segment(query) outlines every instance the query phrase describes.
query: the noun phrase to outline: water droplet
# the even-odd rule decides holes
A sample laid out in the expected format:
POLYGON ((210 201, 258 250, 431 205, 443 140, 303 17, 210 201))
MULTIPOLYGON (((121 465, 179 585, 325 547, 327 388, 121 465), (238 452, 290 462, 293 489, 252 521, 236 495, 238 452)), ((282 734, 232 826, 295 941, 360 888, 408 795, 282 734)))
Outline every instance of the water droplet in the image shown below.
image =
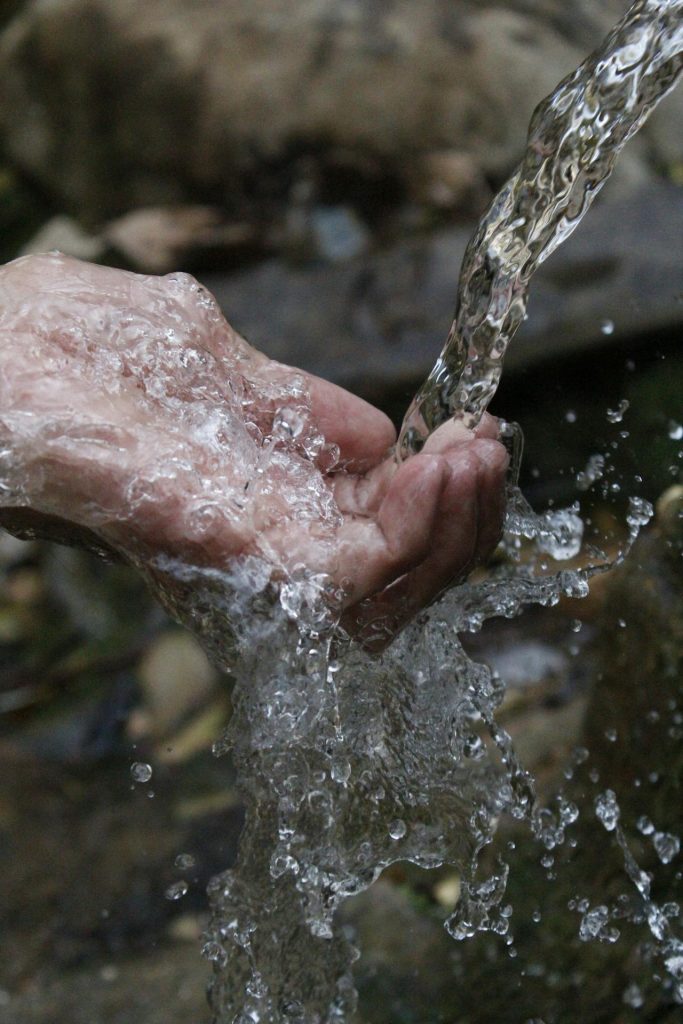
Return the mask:
POLYGON ((667 957, 664 962, 667 970, 672 975, 678 980, 683 980, 683 951, 682 953, 667 957))
POLYGON ((565 414, 565 419, 567 423, 574 424, 577 420, 577 413, 573 410, 568 410, 565 414))
POLYGON ((624 1004, 632 1008, 638 1009, 644 1005, 644 998, 640 988, 635 982, 631 982, 624 991, 622 997, 624 1004))
POLYGON ((176 881, 178 882, 173 883, 165 890, 164 895, 167 900, 174 901, 179 900, 187 894, 189 887, 187 882, 183 880, 176 881))
POLYGON ((585 942, 596 940, 612 944, 618 940, 620 932, 616 929, 608 927, 610 916, 608 906, 601 905, 586 912, 581 921, 579 931, 579 939, 585 942))
POLYGON ((179 853, 175 859, 174 863, 176 868, 183 871, 190 870, 196 866, 196 859, 192 854, 186 853, 179 853))
POLYGON ((578 513, 578 504, 569 508, 549 511, 539 518, 539 527, 536 536, 536 542, 539 550, 550 555, 556 560, 563 561, 573 558, 578 554, 581 548, 584 526, 583 521, 578 513))
POLYGON ((636 824, 637 829, 644 835, 651 835, 654 831, 654 826, 650 819, 646 816, 642 816, 637 819, 636 824))
POLYGON ((668 435, 670 439, 679 440, 683 439, 683 425, 673 420, 670 420, 668 426, 668 435))
POLYGON ((616 742, 618 736, 616 728, 611 727, 606 729, 604 735, 607 740, 612 743, 616 742))
POLYGON ((407 827, 405 822, 401 819, 395 819, 390 823, 388 831, 391 838, 395 840, 399 840, 405 837, 407 833, 407 827))
POLYGON ((653 838, 653 844, 661 862, 668 865, 678 854, 680 850, 680 841, 678 837, 669 833, 659 832, 655 832, 653 838))
POLYGON ((343 759, 334 759, 330 766, 330 776, 338 785, 345 785, 349 780, 351 773, 351 766, 349 762, 343 759))
POLYGON ((280 1010, 282 1016, 284 1020, 293 1024, 303 1024, 305 1016, 304 1007, 298 1000, 286 1000, 281 1003, 280 1010))
POLYGON ((153 774, 153 770, 150 764, 143 762, 133 762, 130 767, 130 772, 132 777, 135 782, 143 784, 149 782, 153 774))
POLYGON ((209 941, 202 947, 202 956, 220 966, 224 966, 227 962, 228 958, 225 948, 219 943, 214 941, 209 941))
POLYGON ((605 319, 601 322, 600 329, 602 334, 606 336, 610 336, 614 333, 615 327, 614 322, 610 319, 605 319))
POLYGON ((654 514, 654 509, 652 504, 647 500, 637 497, 630 497, 628 506, 627 521, 630 527, 638 528, 643 526, 650 522, 654 514))
POLYGON ((561 798, 559 801, 559 810, 560 820, 563 826, 569 825, 575 823, 579 817, 579 809, 576 804, 561 798))
POLYGON ((473 760, 482 760, 486 755, 486 748, 480 736, 472 735, 465 738, 463 745, 463 751, 465 756, 473 760))
POLYGON ((622 422, 624 416, 630 405, 629 401, 626 399, 622 399, 619 403, 616 409, 608 409, 606 415, 609 422, 614 424, 622 422))
POLYGON ((596 815, 602 823, 606 830, 610 831, 614 831, 618 823, 620 816, 620 811, 614 791, 608 789, 598 795, 595 801, 595 809, 596 815))

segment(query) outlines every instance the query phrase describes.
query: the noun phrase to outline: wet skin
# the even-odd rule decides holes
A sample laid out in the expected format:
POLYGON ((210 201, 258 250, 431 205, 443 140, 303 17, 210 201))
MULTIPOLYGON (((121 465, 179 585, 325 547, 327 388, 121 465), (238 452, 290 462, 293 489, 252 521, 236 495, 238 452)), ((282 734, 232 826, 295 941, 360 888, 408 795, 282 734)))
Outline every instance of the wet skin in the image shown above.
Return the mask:
POLYGON ((0 524, 19 533, 24 529, 60 539, 94 541, 124 557, 147 558, 162 552, 195 564, 224 568, 242 554, 257 554, 271 562, 275 576, 299 566, 328 575, 342 588, 346 625, 369 636, 379 631, 385 638, 494 549, 501 529, 507 459, 495 420, 487 416, 474 433, 452 422, 437 430, 420 454, 399 465, 392 456, 395 431, 385 414, 333 384, 271 360, 252 348, 228 325, 208 293, 187 276, 147 277, 50 254, 23 258, 0 268, 0 524), (306 407, 304 435, 325 439, 313 461, 296 456, 288 469, 258 459, 282 403, 291 394, 306 407), (332 510, 318 522, 309 496, 313 473, 332 510), (228 406, 231 418, 216 426, 228 406), (258 487, 251 486, 258 465, 258 487))

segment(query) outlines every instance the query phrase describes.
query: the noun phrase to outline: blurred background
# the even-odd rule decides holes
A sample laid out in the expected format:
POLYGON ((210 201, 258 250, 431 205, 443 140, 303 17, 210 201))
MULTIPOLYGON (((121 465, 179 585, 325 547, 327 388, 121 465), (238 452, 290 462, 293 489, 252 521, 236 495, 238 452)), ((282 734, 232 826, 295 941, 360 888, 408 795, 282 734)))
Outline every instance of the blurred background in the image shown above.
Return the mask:
MULTIPOLYGON (((332 379, 382 407, 397 421, 430 368, 450 326, 460 260, 477 219, 520 157, 535 104, 586 56, 629 5, 623 0, 115 0, 3 0, 0 4, 0 259, 52 249, 144 273, 193 272, 215 293, 232 325, 269 355, 332 379)), ((234 858, 242 811, 229 764, 209 752, 230 712, 230 681, 218 676, 192 638, 168 621, 130 571, 68 549, 3 536, 0 540, 0 1016, 1 1024, 187 1024, 207 1019, 202 995, 208 969, 198 954, 207 880, 234 858)), ((510 684, 502 717, 548 797, 576 770, 587 732, 597 752, 617 715, 624 745, 607 744, 598 776, 629 780, 653 776, 641 814, 656 801, 662 828, 680 829, 679 711, 683 622, 678 551, 683 454, 683 89, 666 99, 622 156, 616 173, 582 226, 534 278, 528 321, 514 341, 492 412, 521 422, 528 442, 523 487, 536 506, 573 501, 594 455, 604 475, 589 511, 610 544, 619 540, 614 514, 629 493, 660 501, 657 524, 632 573, 596 585, 589 600, 493 627, 472 641, 472 651, 494 663, 510 684), (666 733, 640 734, 648 714, 666 709, 666 733), (623 619, 639 623, 624 640, 623 619)), ((440 923, 457 898, 458 878, 404 867, 394 869, 350 911, 367 953, 359 969, 362 1020, 369 1022, 471 1022, 679 1020, 680 1009, 642 978, 628 948, 577 945, 574 933, 530 936, 525 970, 492 944, 464 954, 445 938, 440 923)), ((549 872, 532 853, 536 900, 549 872)), ((673 863, 667 894, 681 886, 673 863)), ((553 890, 566 905, 568 879, 553 890)), ((577 861, 572 879, 595 868, 577 861)), ((655 856, 642 836, 641 860, 655 856)))

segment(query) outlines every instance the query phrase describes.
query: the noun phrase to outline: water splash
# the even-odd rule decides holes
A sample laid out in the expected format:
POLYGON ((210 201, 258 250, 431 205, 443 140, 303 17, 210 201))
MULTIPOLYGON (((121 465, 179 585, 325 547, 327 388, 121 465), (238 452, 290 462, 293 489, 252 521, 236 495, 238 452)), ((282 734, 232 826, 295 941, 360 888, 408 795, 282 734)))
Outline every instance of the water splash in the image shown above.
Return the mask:
MULTIPOLYGON (((244 624, 257 622, 239 579, 223 580, 223 593, 235 595, 236 608, 225 607, 228 623, 239 622, 236 712, 219 750, 231 749, 248 799, 247 821, 236 868, 215 879, 210 890, 213 914, 204 951, 215 967, 212 1001, 219 1022, 295 1021, 317 1024, 348 1020, 356 1004, 350 968, 358 953, 334 919, 341 900, 368 887, 387 864, 406 859, 425 867, 452 864, 462 875, 461 899, 447 926, 456 939, 487 930, 507 935, 510 911, 503 904, 508 864, 486 879, 477 879, 478 854, 491 840, 501 813, 527 819, 549 850, 562 841, 567 820, 536 809, 533 781, 517 759, 509 736, 494 719, 504 688, 493 672, 467 659, 457 633, 477 629, 492 615, 514 616, 526 603, 554 604, 562 594, 585 596, 591 576, 609 565, 602 552, 592 551, 585 567, 548 570, 548 559, 568 561, 582 552, 582 524, 577 507, 537 516, 512 486, 503 547, 510 561, 483 582, 454 589, 380 657, 372 659, 342 634, 324 601, 321 579, 298 579, 295 614, 290 597, 271 597, 265 642, 244 624)), ((463 266, 456 318, 446 348, 407 414, 397 450, 400 458, 419 450, 427 435, 448 417, 457 414, 469 425, 476 424, 497 384, 506 346, 525 315, 528 284, 535 267, 575 228, 612 169, 620 149, 675 82, 681 67, 683 2, 638 2, 597 52, 535 112, 524 162, 493 203, 469 246, 463 266)), ((614 942, 619 935, 601 906, 584 917, 583 931, 614 942)), ((652 511, 645 501, 633 499, 628 510, 629 542, 616 559, 621 559, 652 511)), ((518 435, 512 428, 513 480, 522 454, 518 435)), ((267 580, 263 592, 247 596, 262 606, 267 580)), ((253 581, 259 568, 244 567, 253 581)))
MULTIPOLYGON (((502 861, 489 877, 479 878, 479 854, 491 841, 502 813, 527 822, 544 847, 547 868, 578 809, 567 803, 554 812, 537 808, 533 780, 518 759, 509 735, 495 717, 505 689, 496 673, 469 660, 458 637, 495 616, 514 617, 528 604, 553 605, 563 596, 585 597, 592 577, 612 564, 602 551, 586 546, 578 507, 537 515, 512 487, 500 563, 481 581, 455 588, 411 626, 382 655, 368 655, 339 625, 338 603, 329 578, 300 568, 276 582, 268 558, 247 554, 222 570, 140 550, 136 564, 171 612, 197 633, 235 680, 233 718, 215 753, 231 751, 248 811, 237 863, 210 883, 212 915, 202 950, 215 971, 210 999, 217 1024, 332 1024, 350 1020, 356 1001, 351 968, 359 953, 335 916, 343 900, 369 887, 387 865, 406 859, 426 868, 451 864, 462 877, 461 898, 447 926, 457 939, 486 930, 510 939, 505 887, 510 865, 502 861)), ((617 152, 679 73, 682 1, 637 3, 606 43, 535 115, 526 161, 495 202, 468 249, 453 339, 408 416, 399 451, 406 456, 444 418, 459 410, 468 423, 476 421, 498 380, 504 348, 524 314, 527 284, 534 268, 576 225, 613 165, 617 152)), ((236 369, 230 389, 210 347, 218 314, 203 292, 179 275, 159 298, 184 325, 176 306, 203 318, 202 345, 174 330, 160 338, 155 324, 128 317, 122 325, 132 342, 126 353, 126 375, 144 386, 141 401, 169 412, 169 437, 190 432, 198 444, 182 463, 173 449, 140 447, 140 477, 128 496, 131 518, 144 514, 149 491, 165 473, 174 483, 186 479, 194 501, 187 527, 199 547, 234 526, 260 488, 273 487, 283 509, 331 537, 341 517, 317 463, 326 442, 313 431, 304 384, 269 391, 273 414, 265 424, 247 415, 255 399, 236 369), (240 501, 226 506, 237 476, 243 484, 240 501)), ((77 409, 67 431, 49 444, 96 445, 110 452, 130 442, 126 430, 94 437, 77 409)), ((35 492, 35 481, 19 476, 25 461, 20 445, 0 480, 19 505, 35 492)), ((653 902, 646 902, 649 928, 659 930, 665 959, 678 972, 678 949, 653 902)), ((646 501, 632 499, 627 519, 630 536, 616 559, 621 560, 652 512, 646 501)), ((7 401, 2 417, 28 445, 45 425, 29 421, 7 401)), ((92 379, 120 380, 119 356, 92 353, 92 379)), ((649 883, 624 845, 625 868, 644 900, 649 901, 649 883)), ((508 428, 514 478, 521 454, 520 432, 508 428)), ((609 926, 601 906, 585 928, 598 936, 609 926)), ((77 350, 90 334, 86 315, 69 340, 77 350)), ((152 769, 137 761, 133 779, 148 782, 152 769)), ((102 506, 97 512, 108 526, 113 511, 102 506)), ((171 898, 182 898, 182 881, 174 883, 171 898)), ((59 377, 57 361, 44 372, 59 377)))
POLYGON ((459 417, 469 426, 476 425, 497 387, 507 346, 525 317, 530 279, 536 268, 575 230, 612 171, 621 149, 675 84, 683 67, 683 0, 638 0, 595 52, 536 109, 530 124, 526 153, 517 170, 494 199, 469 243, 462 265, 454 321, 442 353, 407 412, 399 438, 398 453, 402 459, 419 450, 430 433, 450 417, 459 417))
POLYGON ((131 766, 130 770, 133 781, 138 783, 145 784, 151 780, 153 773, 152 766, 144 762, 134 762, 131 766))
MULTIPOLYGON (((510 913, 504 898, 510 866, 502 860, 492 875, 479 877, 479 854, 492 840, 501 814, 525 821, 549 853, 564 842, 566 828, 579 817, 576 805, 561 800, 556 813, 537 806, 533 779, 518 760, 510 736, 495 719, 505 688, 494 671, 467 658, 458 634, 478 630, 491 615, 513 617, 528 603, 554 604, 564 595, 585 596, 591 576, 607 563, 596 562, 580 568, 548 568, 549 536, 561 556, 580 547, 580 521, 558 522, 539 515, 536 535, 531 520, 512 516, 516 530, 504 536, 512 561, 491 571, 484 581, 455 588, 379 656, 371 656, 341 631, 325 597, 324 581, 316 576, 296 581, 297 606, 292 610, 292 591, 277 592, 264 565, 248 559, 220 579, 221 621, 216 618, 216 578, 202 570, 172 567, 170 577, 191 574, 191 600, 175 611, 201 630, 207 602, 213 607, 208 639, 231 635, 230 667, 236 679, 233 717, 216 753, 231 751, 248 808, 236 867, 212 880, 209 892, 213 914, 203 952, 215 967, 211 1001, 219 1024, 298 1021, 313 1024, 349 1021, 356 1003, 351 969, 359 952, 335 915, 343 900, 369 887, 387 865, 407 860, 427 869, 449 864, 462 876, 460 900, 446 927, 456 940, 487 930, 509 940, 510 913)), ((642 508, 630 530, 633 540, 644 520, 642 508)))
MULTIPOLYGON (((679 1005, 683 1003, 683 941, 675 932, 670 919, 680 916, 680 907, 677 903, 661 905, 652 898, 653 875, 640 867, 631 849, 620 821, 621 813, 615 793, 609 790, 596 798, 596 815, 607 831, 612 832, 623 857, 624 870, 638 893, 638 902, 633 909, 629 908, 628 901, 612 908, 604 907, 605 917, 603 924, 616 917, 629 919, 637 923, 645 922, 650 933, 655 953, 661 961, 672 985, 674 998, 679 1005)), ((654 840, 655 847, 663 863, 668 863, 677 855, 680 844, 676 837, 662 833, 655 833, 654 840)), ((617 941, 618 929, 605 929, 602 933, 589 936, 580 933, 581 939, 596 937, 603 941, 617 941), (616 933, 614 940, 609 936, 616 933)), ((581 930, 585 932, 586 916, 581 922, 581 930)))

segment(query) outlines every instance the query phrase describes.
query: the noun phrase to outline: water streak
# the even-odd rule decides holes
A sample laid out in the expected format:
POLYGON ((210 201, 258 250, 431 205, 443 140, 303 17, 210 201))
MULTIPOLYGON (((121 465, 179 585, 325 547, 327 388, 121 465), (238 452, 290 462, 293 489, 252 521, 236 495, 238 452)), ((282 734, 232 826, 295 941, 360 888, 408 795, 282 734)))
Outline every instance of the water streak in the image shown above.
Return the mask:
MULTIPOLYGON (((356 1003, 351 968, 358 953, 335 913, 344 899, 367 888, 387 865, 405 859, 428 868, 451 863, 463 877, 461 899, 446 927, 457 940, 489 930, 511 943, 503 900, 509 866, 502 862, 490 878, 477 877, 478 856, 503 812, 526 821, 548 851, 563 841, 567 817, 536 807, 533 780, 518 761, 508 733, 495 721, 504 686, 495 673, 468 660, 457 634, 479 629, 490 616, 514 616, 528 603, 555 604, 563 594, 585 596, 591 576, 609 565, 603 552, 584 549, 578 506, 537 516, 513 487, 503 542, 509 559, 482 582, 454 589, 378 658, 372 658, 342 633, 325 597, 325 580, 305 575, 274 591, 266 568, 253 561, 236 567, 230 578, 206 580, 206 571, 174 567, 167 576, 187 575, 191 600, 176 611, 211 639, 233 636, 231 667, 236 676, 235 715, 217 752, 232 751, 249 809, 236 867, 213 880, 210 892, 213 914, 203 950, 215 967, 212 1003, 218 1024, 329 1024, 351 1020, 356 1003), (582 553, 584 568, 556 568, 582 553)), ((399 445, 400 458, 418 451, 427 435, 449 416, 458 415, 470 426, 478 421, 497 384, 507 343, 525 316, 528 283, 536 266, 576 227, 609 174, 622 147, 675 82, 682 66, 683 0, 639 0, 595 53, 538 108, 531 125, 527 155, 479 226, 464 260, 456 317, 446 348, 407 414, 399 445)), ((629 541, 616 560, 621 559, 653 511, 645 501, 632 499, 628 513, 629 541)), ((597 916, 583 930, 600 934, 614 935, 597 916)), ((518 465, 520 448, 515 430, 509 432, 518 465)))
MULTIPOLYGON (((490 668, 470 662, 458 637, 494 616, 514 617, 527 604, 555 605, 563 595, 586 596, 590 578, 610 565, 603 552, 586 548, 578 506, 536 516, 516 490, 510 500, 503 548, 508 557, 479 582, 454 588, 380 656, 371 656, 342 631, 330 579, 301 569, 276 583, 268 557, 244 556, 223 569, 127 550, 171 613, 195 632, 235 680, 232 722, 215 752, 232 752, 247 813, 237 864, 210 883, 211 915, 203 950, 214 969, 211 1002, 216 1024, 349 1024, 356 1002, 352 968, 358 953, 337 912, 345 899, 369 887, 388 864, 407 860, 428 868, 448 863, 462 876, 462 896, 446 927, 457 940, 485 930, 510 940, 503 897, 509 866, 502 861, 490 877, 478 876, 479 851, 491 841, 501 813, 525 820, 548 852, 560 843, 577 810, 568 804, 554 813, 537 808, 533 783, 495 715, 504 695, 504 683, 490 668)), ((446 417, 458 412, 470 423, 477 420, 496 384, 505 347, 525 313, 527 283, 534 268, 574 228, 611 170, 620 148, 675 81, 681 65, 683 0, 640 0, 604 44, 535 114, 525 161, 494 203, 468 248, 452 339, 405 421, 400 453, 407 456, 446 417)), ((271 422, 253 415, 254 394, 238 374, 247 352, 239 353, 229 387, 224 384, 224 321, 208 297, 188 279, 179 275, 161 285, 152 317, 128 310, 120 324, 127 379, 141 382, 139 401, 152 423, 164 412, 169 434, 139 447, 140 469, 125 506, 131 519, 144 516, 149 495, 161 483, 175 493, 182 482, 194 499, 186 524, 198 548, 229 530, 267 487, 277 496, 280 518, 296 517, 323 545, 332 541, 341 517, 317 460, 326 443, 313 430, 305 384, 268 384, 271 422), (176 435, 194 441, 183 460, 177 459, 176 435), (193 326, 202 317, 201 344, 193 326), (160 335, 157 323, 176 325, 160 335)), ((0 485, 6 501, 20 505, 39 489, 26 453, 46 430, 48 451, 73 452, 92 444, 115 460, 131 439, 121 427, 92 436, 88 417, 78 408, 55 437, 53 418, 27 417, 9 399, 1 412, 16 450, 0 451, 0 485)), ((104 348, 89 353, 91 378, 122 389, 121 352, 104 348)), ((100 310, 87 293, 69 340, 76 351, 95 333, 100 310)), ((631 500, 623 557, 653 509, 637 497, 631 500)), ((679 952, 648 901, 649 928, 660 928, 672 974, 679 971, 679 952)), ((104 530, 116 516, 101 494, 92 502, 104 530)), ((144 785, 152 776, 148 764, 131 765, 133 782, 144 785)), ((584 929, 601 935, 608 924, 601 909, 584 929)), ((169 899, 183 899, 186 882, 179 878, 167 892, 169 899)), ((43 364, 44 376, 57 380, 64 367, 58 362, 43 364)), ((638 887, 638 869, 627 859, 627 872, 638 887)), ((51 293, 44 302, 74 301, 51 293)))
POLYGON ((675 84, 683 67, 683 0, 638 0, 595 52, 537 107, 531 120, 526 152, 518 168, 495 198, 468 245, 461 270, 455 317, 443 351, 405 416, 397 452, 402 459, 419 450, 431 432, 452 416, 463 420, 469 427, 478 423, 498 385, 507 346, 526 316, 530 278, 536 269, 575 230, 610 175, 621 149, 675 84))

